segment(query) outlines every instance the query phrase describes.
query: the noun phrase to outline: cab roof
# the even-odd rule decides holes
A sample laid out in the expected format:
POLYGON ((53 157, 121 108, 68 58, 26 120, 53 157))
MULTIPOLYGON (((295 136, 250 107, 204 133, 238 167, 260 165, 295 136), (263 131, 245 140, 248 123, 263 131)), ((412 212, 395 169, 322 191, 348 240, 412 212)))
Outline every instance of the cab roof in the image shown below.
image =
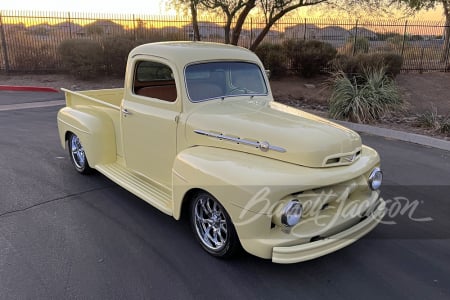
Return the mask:
POLYGON ((247 49, 238 46, 206 42, 159 42, 155 43, 143 44, 133 49, 130 53, 130 57, 133 57, 137 55, 150 55, 164 58, 182 67, 186 65, 194 62, 214 60, 241 60, 257 62, 259 63, 259 59, 254 53, 247 49))

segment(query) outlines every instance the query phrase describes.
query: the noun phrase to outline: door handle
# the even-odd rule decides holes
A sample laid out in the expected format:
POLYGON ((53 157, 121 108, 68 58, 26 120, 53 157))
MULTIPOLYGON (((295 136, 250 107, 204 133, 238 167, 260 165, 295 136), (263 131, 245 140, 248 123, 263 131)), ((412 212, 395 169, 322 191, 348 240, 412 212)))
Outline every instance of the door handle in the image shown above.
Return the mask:
POLYGON ((125 108, 122 108, 122 112, 124 116, 132 115, 132 113, 125 108))

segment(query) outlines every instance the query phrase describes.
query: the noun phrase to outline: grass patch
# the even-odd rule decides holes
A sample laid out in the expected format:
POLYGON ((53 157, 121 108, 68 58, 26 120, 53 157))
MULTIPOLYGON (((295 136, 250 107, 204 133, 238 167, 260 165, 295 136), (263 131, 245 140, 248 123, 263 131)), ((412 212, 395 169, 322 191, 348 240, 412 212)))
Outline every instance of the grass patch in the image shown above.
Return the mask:
POLYGON ((338 71, 333 74, 331 81, 333 87, 333 91, 329 101, 330 108, 329 113, 331 118, 360 123, 368 123, 379 120, 379 119, 392 111, 401 107, 402 102, 395 83, 390 77, 386 75, 386 67, 374 68, 364 69, 361 75, 349 77, 344 71, 338 71))
POLYGON ((428 128, 438 133, 447 134, 445 135, 450 135, 450 114, 445 115, 439 115, 436 106, 432 105, 431 109, 417 116, 416 123, 418 127, 428 128))

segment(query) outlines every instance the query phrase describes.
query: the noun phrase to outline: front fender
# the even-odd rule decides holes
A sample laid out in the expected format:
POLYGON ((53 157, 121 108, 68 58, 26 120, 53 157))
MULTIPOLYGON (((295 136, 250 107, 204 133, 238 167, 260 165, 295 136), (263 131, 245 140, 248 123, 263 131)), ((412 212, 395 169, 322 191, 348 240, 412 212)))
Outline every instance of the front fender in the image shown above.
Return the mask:
POLYGON ((248 204, 256 196, 266 195, 267 199, 257 205, 253 204, 249 210, 270 215, 270 210, 265 209, 267 205, 271 205, 290 194, 344 182, 369 172, 374 166, 379 164, 379 155, 372 149, 363 145, 361 156, 353 165, 328 168, 310 168, 292 164, 269 158, 237 151, 211 147, 198 146, 184 150, 177 155, 173 168, 173 178, 174 216, 179 216, 182 202, 185 194, 191 189, 197 188, 206 190, 217 198, 226 209, 232 205, 244 208, 249 208, 248 204))
POLYGON ((173 215, 176 219, 180 218, 183 201, 187 201, 186 196, 191 191, 195 189, 205 190, 214 196, 224 207, 230 216, 243 247, 249 252, 262 257, 268 256, 267 249, 261 250, 258 243, 253 242, 257 240, 272 242, 268 237, 271 229, 272 214, 279 209, 282 202, 293 198, 292 194, 322 187, 330 186, 357 178, 367 177, 373 167, 379 165, 379 155, 372 149, 363 145, 361 157, 351 165, 328 168, 309 168, 251 154, 212 147, 198 146, 184 150, 177 155, 173 167, 173 215))
POLYGON ((94 167, 99 164, 110 163, 116 161, 116 140, 113 122, 110 117, 104 112, 82 107, 75 109, 68 107, 64 107, 59 111, 57 116, 59 136, 62 147, 65 148, 67 133, 72 132, 78 136, 84 149, 90 165, 94 167))

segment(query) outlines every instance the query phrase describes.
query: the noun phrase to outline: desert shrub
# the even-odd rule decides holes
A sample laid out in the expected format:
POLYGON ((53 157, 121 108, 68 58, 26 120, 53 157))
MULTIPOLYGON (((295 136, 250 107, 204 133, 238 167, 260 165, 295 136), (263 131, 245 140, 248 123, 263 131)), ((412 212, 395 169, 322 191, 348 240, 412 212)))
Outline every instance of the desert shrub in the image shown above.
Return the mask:
POLYGON ((286 60, 283 52, 283 48, 281 45, 275 44, 266 43, 259 46, 255 51, 256 55, 260 58, 265 68, 270 70, 272 77, 280 77, 286 74, 286 68, 285 62, 286 60))
POLYGON ((71 39, 62 41, 58 48, 58 52, 61 56, 65 69, 79 79, 87 80, 95 77, 101 73, 104 69, 103 49, 100 43, 96 41, 87 39, 71 39))
POLYGON ((447 116, 439 115, 436 106, 432 105, 431 109, 424 112, 424 113, 417 116, 416 123, 417 126, 422 127, 429 128, 436 132, 439 132, 445 134, 450 134, 450 114, 445 115, 447 116))
POLYGON ((371 69, 378 69, 384 66, 387 75, 393 78, 399 74, 403 63, 403 58, 399 55, 394 53, 386 52, 384 53, 362 54, 354 56, 340 55, 335 58, 332 63, 332 67, 334 71, 342 71, 349 76, 355 76, 361 78, 360 76, 364 73, 364 70, 371 69))
POLYGON ((384 53, 376 53, 365 55, 362 59, 362 68, 368 68, 375 67, 386 66, 386 74, 392 77, 397 76, 400 72, 402 68, 403 62, 403 58, 401 55, 390 52, 386 52, 384 53))
POLYGON ((450 135, 450 116, 447 116, 441 123, 440 132, 445 134, 450 135))
POLYGON ((388 47, 389 47, 394 51, 399 50, 402 48, 404 39, 403 36, 399 35, 395 35, 388 38, 386 40, 388 47))
POLYGON ((356 41, 354 37, 348 37, 347 41, 342 50, 342 52, 349 55, 365 53, 368 53, 369 49, 369 42, 367 38, 365 37, 358 37, 357 36, 356 41))
POLYGON ((46 71, 53 70, 57 69, 59 62, 55 52, 55 47, 50 44, 44 43, 37 43, 31 46, 23 47, 17 47, 17 50, 11 52, 10 59, 10 63, 16 70, 23 71, 46 71))
POLYGON ((329 113, 332 118, 346 120, 361 123, 371 122, 379 119, 391 111, 400 107, 402 103, 394 81, 390 77, 386 76, 386 70, 384 66, 380 68, 365 69, 359 79, 355 77, 348 76, 343 71, 339 71, 334 74, 332 79, 333 91, 329 101, 329 113))
POLYGON ((106 37, 101 40, 103 48, 104 57, 106 68, 106 72, 111 75, 119 76, 123 76, 125 73, 128 55, 131 50, 136 46, 136 42, 135 42, 133 37, 129 35, 124 35, 116 37, 106 37))
POLYGON ((312 77, 322 72, 335 57, 337 53, 337 51, 331 44, 314 40, 301 41, 288 41, 283 44, 288 58, 291 59, 292 65, 292 69, 304 77, 312 77))
POLYGON ((439 129, 440 127, 439 117, 436 106, 432 106, 431 110, 426 111, 422 114, 418 115, 417 120, 417 125, 420 127, 439 129))

